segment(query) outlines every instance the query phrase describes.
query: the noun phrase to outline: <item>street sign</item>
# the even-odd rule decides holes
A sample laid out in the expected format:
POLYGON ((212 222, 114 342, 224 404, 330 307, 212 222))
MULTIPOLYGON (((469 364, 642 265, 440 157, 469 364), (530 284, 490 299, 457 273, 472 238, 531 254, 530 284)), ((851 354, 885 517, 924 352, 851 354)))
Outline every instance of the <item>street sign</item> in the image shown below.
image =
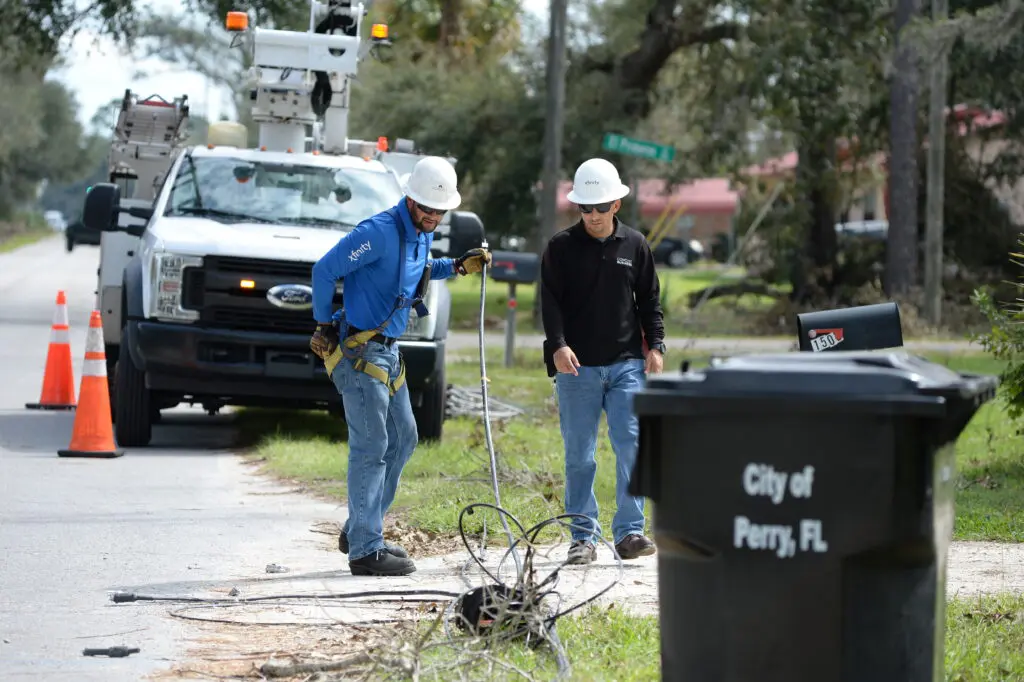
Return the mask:
POLYGON ((669 162, 673 161, 675 153, 674 147, 636 139, 613 133, 606 133, 603 142, 603 147, 606 151, 618 153, 656 161, 669 162))

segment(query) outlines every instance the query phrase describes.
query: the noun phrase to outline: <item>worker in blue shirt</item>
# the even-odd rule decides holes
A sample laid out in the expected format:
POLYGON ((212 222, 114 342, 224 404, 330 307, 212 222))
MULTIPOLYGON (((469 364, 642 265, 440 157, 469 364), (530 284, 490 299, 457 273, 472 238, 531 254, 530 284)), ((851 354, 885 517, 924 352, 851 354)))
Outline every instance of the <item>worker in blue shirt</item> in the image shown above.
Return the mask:
POLYGON ((401 356, 395 342, 406 330, 411 308, 428 314, 421 301, 429 280, 480 272, 492 256, 485 249, 472 249, 459 258, 430 259, 433 234, 445 213, 461 204, 455 169, 442 157, 425 157, 416 164, 407 182, 403 199, 394 207, 361 222, 312 267, 313 311, 317 326, 309 347, 321 358, 342 398, 349 435, 349 459, 347 481, 349 515, 339 537, 339 549, 349 555, 349 567, 354 575, 407 575, 416 569, 404 548, 383 541, 383 517, 393 502, 402 470, 416 448, 418 437, 401 356), (335 313, 331 307, 338 279, 344 279, 344 307, 335 313))

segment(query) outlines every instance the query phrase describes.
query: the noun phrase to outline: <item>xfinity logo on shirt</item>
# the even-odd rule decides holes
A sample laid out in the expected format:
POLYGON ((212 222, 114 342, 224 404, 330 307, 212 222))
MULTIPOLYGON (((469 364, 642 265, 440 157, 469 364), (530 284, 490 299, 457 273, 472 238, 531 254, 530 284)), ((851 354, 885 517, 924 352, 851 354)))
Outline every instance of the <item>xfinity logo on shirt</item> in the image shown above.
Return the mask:
POLYGON ((622 265, 628 267, 632 267, 632 261, 629 259, 620 257, 616 259, 617 264, 622 265))
POLYGON ((358 260, 362 255, 370 251, 371 245, 369 241, 366 241, 357 248, 351 252, 349 257, 350 261, 354 262, 358 260))

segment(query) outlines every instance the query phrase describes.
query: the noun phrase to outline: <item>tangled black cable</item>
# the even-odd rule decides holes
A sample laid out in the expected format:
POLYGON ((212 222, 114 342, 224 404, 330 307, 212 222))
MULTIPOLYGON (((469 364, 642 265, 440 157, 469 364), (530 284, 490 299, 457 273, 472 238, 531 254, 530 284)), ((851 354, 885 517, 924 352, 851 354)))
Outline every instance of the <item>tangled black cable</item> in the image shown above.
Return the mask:
POLYGON ((476 634, 502 632, 499 640, 525 639, 534 646, 545 640, 552 648, 557 658, 560 678, 569 675, 570 669, 567 657, 555 630, 555 624, 558 619, 595 601, 610 590, 621 580, 623 573, 622 559, 608 540, 590 528, 587 517, 577 514, 563 514, 546 519, 527 529, 507 510, 489 503, 474 503, 463 508, 459 517, 459 532, 464 546, 472 559, 493 583, 469 590, 449 604, 449 612, 457 609, 459 626, 476 634), (561 597, 555 589, 561 569, 569 563, 565 560, 538 581, 534 564, 537 538, 541 531, 554 523, 570 529, 584 530, 609 547, 617 561, 618 575, 599 591, 574 605, 551 613, 544 602, 552 596, 561 597), (513 540, 499 563, 496 575, 491 572, 471 546, 465 532, 465 515, 472 515, 477 507, 489 508, 510 519, 519 531, 519 536, 513 540), (511 586, 501 579, 502 568, 520 543, 526 543, 525 558, 516 575, 515 582, 511 586), (586 526, 566 522, 573 517, 588 522, 586 526))

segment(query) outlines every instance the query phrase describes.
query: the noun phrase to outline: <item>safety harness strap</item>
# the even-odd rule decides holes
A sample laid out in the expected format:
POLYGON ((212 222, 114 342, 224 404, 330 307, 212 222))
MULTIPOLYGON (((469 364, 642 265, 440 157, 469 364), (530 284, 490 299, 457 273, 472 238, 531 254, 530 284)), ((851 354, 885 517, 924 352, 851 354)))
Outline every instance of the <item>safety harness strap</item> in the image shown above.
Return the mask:
POLYGON ((325 366, 330 377, 343 356, 352 360, 354 369, 365 373, 380 381, 388 387, 390 395, 395 395, 405 381, 405 366, 404 357, 399 352, 399 371, 397 377, 392 381, 387 370, 366 360, 363 356, 368 342, 376 335, 382 333, 389 321, 398 310, 404 307, 414 308, 419 316, 426 316, 430 314, 423 301, 430 279, 431 267, 428 254, 426 260, 426 264, 414 297, 411 301, 405 298, 405 253, 406 239, 404 226, 396 208, 392 207, 388 212, 395 221, 399 234, 399 293, 394 307, 382 323, 373 329, 361 331, 345 338, 334 352, 325 359, 325 366))

